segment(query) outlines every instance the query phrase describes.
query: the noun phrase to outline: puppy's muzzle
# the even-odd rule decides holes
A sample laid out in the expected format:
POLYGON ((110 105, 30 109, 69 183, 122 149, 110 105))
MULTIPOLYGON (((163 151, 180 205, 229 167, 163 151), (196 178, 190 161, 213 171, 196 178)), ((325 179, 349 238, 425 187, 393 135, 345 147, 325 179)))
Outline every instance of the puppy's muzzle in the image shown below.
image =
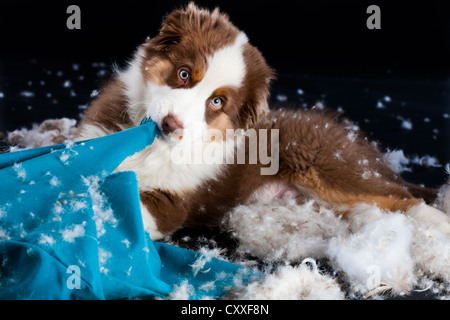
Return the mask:
POLYGON ((172 140, 176 140, 178 141, 182 139, 183 132, 183 128, 184 128, 182 124, 176 117, 172 115, 167 115, 169 116, 164 117, 161 124, 162 129, 163 133, 167 136, 170 136, 172 140))
POLYGON ((162 129, 165 134, 169 134, 174 132, 175 130, 179 129, 183 129, 183 125, 175 117, 171 115, 167 115, 162 121, 162 129))

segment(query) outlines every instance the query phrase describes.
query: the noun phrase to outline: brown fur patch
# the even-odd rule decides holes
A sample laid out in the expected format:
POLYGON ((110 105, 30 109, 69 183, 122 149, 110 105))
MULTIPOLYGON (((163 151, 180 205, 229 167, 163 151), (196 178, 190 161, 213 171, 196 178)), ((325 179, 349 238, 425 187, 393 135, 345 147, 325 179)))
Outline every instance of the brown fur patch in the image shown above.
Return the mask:
POLYGON ((205 72, 205 68, 202 64, 202 66, 197 66, 192 69, 191 75, 191 79, 193 83, 197 83, 201 81, 203 79, 205 72))
POLYGON ((347 120, 338 120, 335 115, 313 110, 308 112, 295 111, 272 111, 266 119, 257 125, 257 128, 278 129, 280 137, 280 170, 278 175, 299 188, 309 190, 319 198, 325 201, 332 203, 352 205, 361 202, 376 203, 385 209, 398 210, 403 210, 414 197, 405 189, 406 182, 386 165, 383 154, 372 144, 367 141, 363 133, 347 120))
POLYGON ((159 231, 163 233, 170 233, 177 229, 185 222, 189 208, 189 201, 184 201, 177 195, 167 190, 156 189, 151 191, 141 191, 140 196, 141 202, 148 208, 155 220, 159 231))
POLYGON ((143 66, 144 70, 143 71, 145 81, 150 81, 155 84, 160 85, 165 85, 165 80, 168 76, 171 71, 172 73, 172 66, 170 62, 166 60, 155 58, 144 61, 143 66))
POLYGON ((224 138, 225 140, 226 134, 226 129, 233 129, 233 126, 228 115, 224 113, 220 113, 208 126, 208 129, 216 129, 221 131, 223 139, 224 138))
POLYGON ((249 44, 245 44, 243 54, 247 69, 246 75, 243 82, 243 86, 240 90, 240 93, 243 98, 242 101, 244 106, 239 109, 238 119, 240 119, 240 124, 239 128, 247 128, 250 126, 254 125, 262 118, 268 110, 269 84, 275 77, 275 72, 267 64, 259 50, 249 44))
POLYGON ((239 31, 229 20, 228 16, 222 13, 217 9, 211 12, 197 7, 191 2, 187 7, 175 10, 168 15, 163 22, 159 33, 156 37, 148 41, 150 51, 156 50, 167 55, 172 61, 177 62, 191 58, 197 59, 203 57, 209 56, 218 50, 234 42, 239 31), (183 50, 189 51, 189 56, 183 55, 183 50), (198 56, 193 54, 198 52, 198 56), (178 57, 182 59, 175 59, 178 57))
POLYGON ((132 123, 127 112, 127 100, 124 93, 125 87, 121 81, 117 79, 113 79, 112 81, 103 87, 94 101, 93 100, 85 113, 79 126, 78 132, 82 132, 83 128, 86 124, 97 126, 111 133, 121 131, 132 126, 132 123))

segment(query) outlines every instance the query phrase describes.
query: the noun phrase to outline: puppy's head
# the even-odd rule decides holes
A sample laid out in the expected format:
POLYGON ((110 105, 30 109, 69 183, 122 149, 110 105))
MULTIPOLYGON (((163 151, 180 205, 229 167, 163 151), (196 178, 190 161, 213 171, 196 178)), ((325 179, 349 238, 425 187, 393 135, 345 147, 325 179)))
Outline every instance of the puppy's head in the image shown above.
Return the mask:
POLYGON ((143 109, 139 114, 151 117, 158 125, 163 133, 163 140, 175 136, 178 141, 188 136, 194 139, 201 139, 209 129, 217 129, 224 133, 226 129, 247 128, 258 120, 259 116, 267 109, 267 100, 269 92, 269 83, 274 75, 272 70, 266 63, 260 52, 248 42, 246 35, 235 27, 229 20, 227 15, 220 13, 218 9, 211 11, 200 9, 191 3, 185 8, 173 11, 165 19, 158 35, 145 43, 140 49, 140 70, 144 84, 140 104, 143 109))

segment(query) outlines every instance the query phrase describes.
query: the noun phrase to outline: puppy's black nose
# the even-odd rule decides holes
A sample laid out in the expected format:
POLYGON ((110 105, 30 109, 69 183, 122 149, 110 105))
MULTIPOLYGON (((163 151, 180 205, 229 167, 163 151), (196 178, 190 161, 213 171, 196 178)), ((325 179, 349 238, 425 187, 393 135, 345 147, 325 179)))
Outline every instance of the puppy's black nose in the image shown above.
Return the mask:
POLYGON ((165 134, 169 134, 173 132, 178 129, 183 129, 183 126, 179 120, 175 117, 171 115, 169 115, 162 119, 162 129, 165 134))

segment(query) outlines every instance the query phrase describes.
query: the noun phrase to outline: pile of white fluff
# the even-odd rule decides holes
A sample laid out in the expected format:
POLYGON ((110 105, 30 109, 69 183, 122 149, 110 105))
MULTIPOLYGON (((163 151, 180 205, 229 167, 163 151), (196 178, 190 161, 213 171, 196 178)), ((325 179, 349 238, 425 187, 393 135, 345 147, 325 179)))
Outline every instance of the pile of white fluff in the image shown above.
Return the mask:
MULTIPOLYGON (((315 205, 313 201, 298 206, 293 199, 285 199, 267 204, 258 203, 240 206, 229 212, 224 222, 224 228, 230 231, 239 242, 238 252, 249 254, 269 263, 278 261, 291 262, 301 261, 306 258, 315 260, 325 258, 331 264, 335 275, 339 273, 349 288, 346 297, 353 298, 374 296, 381 297, 380 293, 388 293, 394 295, 405 295, 414 290, 428 290, 440 288, 442 295, 446 295, 450 288, 450 237, 436 229, 430 224, 420 223, 412 218, 400 213, 382 211, 375 206, 362 204, 356 207, 344 221, 330 211, 315 205)), ((344 293, 337 282, 332 280, 329 274, 317 272, 307 273, 303 264, 298 267, 282 267, 259 283, 250 284, 244 294, 245 298, 257 298, 286 299, 287 291, 295 299, 340 299, 344 297, 344 293), (304 281, 305 275, 312 281, 304 281)), ((450 208, 450 188, 445 187, 441 191, 439 201, 441 209, 450 208)))
POLYGON ((278 268, 272 273, 266 273, 265 277, 258 281, 251 282, 234 290, 233 295, 229 298, 247 300, 324 300, 341 300, 346 297, 335 279, 329 276, 320 273, 314 260, 310 259, 305 259, 299 266, 295 267, 289 265, 285 265, 278 268), (305 263, 309 261, 312 265, 312 269, 305 263))
MULTIPOLYGON (((413 218, 394 212, 383 212, 377 207, 361 204, 344 220, 328 209, 321 207, 312 201, 298 206, 293 199, 284 199, 269 203, 256 203, 237 207, 227 214, 222 227, 238 240, 237 256, 246 257, 250 256, 259 258, 267 267, 262 273, 264 277, 244 285, 238 278, 230 297, 241 299, 338 299, 368 297, 381 297, 385 294, 403 295, 413 291, 427 291, 446 299, 450 290, 450 238, 430 225, 417 223, 413 218), (324 260, 332 266, 332 271, 320 271, 315 260, 324 260)), ((32 148, 64 142, 73 138, 76 121, 68 119, 46 120, 30 129, 20 129, 8 134, 9 141, 23 148, 32 148)), ((397 172, 409 170, 408 165, 414 161, 407 158, 400 149, 386 153, 386 157, 397 172)), ((442 187, 435 206, 450 215, 450 184, 442 187)), ((188 297, 193 289, 186 285, 180 285, 174 292, 185 294, 174 294, 173 298, 188 297)), ((235 258, 229 261, 249 265, 247 261, 235 258)))
POLYGON ((76 132, 76 125, 77 121, 73 119, 63 118, 59 119, 52 119, 46 120, 40 124, 33 124, 32 129, 22 128, 7 133, 6 140, 13 145, 25 149, 35 148, 63 143, 68 140, 72 140, 76 132))

